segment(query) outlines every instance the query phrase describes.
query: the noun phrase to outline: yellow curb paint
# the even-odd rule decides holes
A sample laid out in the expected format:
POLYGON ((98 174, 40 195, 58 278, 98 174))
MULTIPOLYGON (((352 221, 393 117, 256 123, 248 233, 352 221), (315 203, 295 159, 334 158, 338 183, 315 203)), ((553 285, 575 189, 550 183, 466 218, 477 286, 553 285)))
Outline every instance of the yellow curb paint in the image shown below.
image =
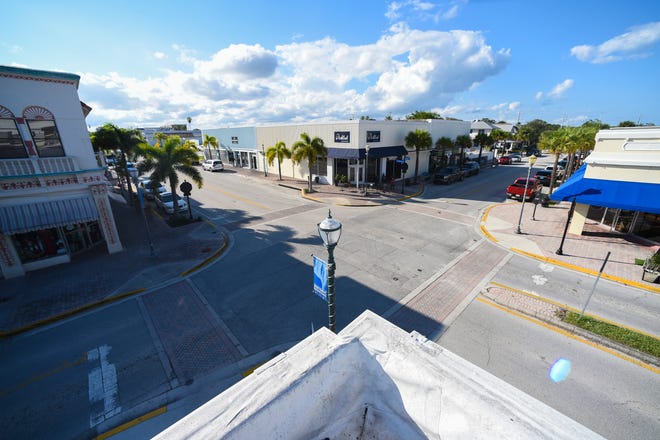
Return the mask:
POLYGON ((67 311, 13 330, 7 331, 0 331, 0 337, 4 337, 13 336, 33 329, 39 327, 53 323, 71 316, 94 308, 112 303, 125 298, 142 292, 146 290, 145 288, 139 288, 123 293, 89 304, 67 311))
POLYGON ((486 230, 484 225, 481 225, 480 228, 483 234, 490 240, 495 243, 496 243, 499 241, 486 230))
POLYGON ((660 374, 660 369, 642 362, 629 356, 625 355, 614 350, 579 336, 573 334, 567 331, 534 318, 528 316, 516 311, 507 308, 487 299, 480 297, 475 298, 482 303, 493 307, 517 317, 521 318, 527 321, 541 326, 547 329, 595 348, 619 358, 623 360, 644 368, 656 374, 660 374))
POLYGON ((207 265, 212 261, 222 254, 228 245, 228 239, 227 235, 223 232, 223 244, 218 251, 217 251, 209 257, 200 263, 193 267, 181 273, 179 276, 182 277, 186 276, 198 270, 207 265))
POLYGON ((98 435, 93 439, 98 440, 104 440, 126 430, 143 422, 159 415, 164 414, 167 410, 167 406, 162 406, 164 407, 159 408, 130 421, 116 427, 104 433, 98 435))
MULTIPOLYGON (((493 281, 489 283, 494 286, 513 291, 544 302, 548 303, 578 314, 582 311, 574 308, 566 304, 561 303, 536 295, 532 293, 493 281)), ((657 336, 635 328, 592 314, 586 313, 583 315, 612 325, 614 325, 658 340, 657 336)))
MULTIPOLYGON (((560 261, 552 258, 541 256, 516 248, 510 248, 511 251, 528 256, 537 260, 560 266, 573 270, 592 275, 597 276, 599 272, 596 271, 560 261)), ((623 284, 628 285, 656 293, 660 293, 660 287, 650 286, 645 284, 611 275, 606 273, 602 273, 601 277, 607 279, 623 284)))

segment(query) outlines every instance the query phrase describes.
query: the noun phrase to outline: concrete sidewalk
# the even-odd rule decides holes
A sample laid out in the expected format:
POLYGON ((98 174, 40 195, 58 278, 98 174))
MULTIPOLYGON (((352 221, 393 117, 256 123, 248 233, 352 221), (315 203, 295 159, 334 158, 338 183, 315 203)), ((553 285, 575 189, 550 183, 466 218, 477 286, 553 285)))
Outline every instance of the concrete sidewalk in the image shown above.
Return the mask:
POLYGON ((23 277, 0 280, 0 336, 11 336, 144 291, 179 280, 189 272, 199 268, 220 253, 228 243, 229 237, 224 231, 208 223, 201 221, 178 227, 170 227, 155 209, 145 209, 146 223, 137 204, 133 205, 118 201, 123 199, 113 194, 111 203, 123 249, 120 253, 108 254, 104 243, 92 249, 73 256, 71 262, 28 273, 23 277), (154 253, 147 239, 150 235, 154 253))

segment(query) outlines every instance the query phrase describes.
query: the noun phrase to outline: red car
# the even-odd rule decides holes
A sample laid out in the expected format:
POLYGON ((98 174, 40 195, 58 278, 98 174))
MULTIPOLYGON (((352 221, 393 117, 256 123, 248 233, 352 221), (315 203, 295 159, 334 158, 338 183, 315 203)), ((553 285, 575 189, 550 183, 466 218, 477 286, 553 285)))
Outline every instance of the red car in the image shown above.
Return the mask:
POLYGON ((503 156, 498 159, 498 164, 511 164, 512 162, 512 161, 511 157, 507 156, 503 156))

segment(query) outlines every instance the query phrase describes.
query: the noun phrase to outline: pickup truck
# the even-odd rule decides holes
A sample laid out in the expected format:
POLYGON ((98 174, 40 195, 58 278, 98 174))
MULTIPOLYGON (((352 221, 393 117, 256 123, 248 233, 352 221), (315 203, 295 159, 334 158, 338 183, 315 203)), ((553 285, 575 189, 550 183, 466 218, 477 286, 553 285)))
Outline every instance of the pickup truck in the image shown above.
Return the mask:
POLYGON ((542 185, 536 179, 530 178, 527 184, 527 193, 525 190, 526 182, 528 179, 524 177, 520 177, 515 180, 512 184, 508 186, 506 190, 506 194, 508 198, 522 199, 524 197, 528 201, 533 200, 536 194, 542 190, 542 185))

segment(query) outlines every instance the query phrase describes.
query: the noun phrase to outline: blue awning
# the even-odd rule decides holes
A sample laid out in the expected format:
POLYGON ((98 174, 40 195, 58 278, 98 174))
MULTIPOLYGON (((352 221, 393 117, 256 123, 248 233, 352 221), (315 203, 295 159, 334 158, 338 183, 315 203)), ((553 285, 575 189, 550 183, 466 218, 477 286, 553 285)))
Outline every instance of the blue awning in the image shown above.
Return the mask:
MULTIPOLYGON (((364 159, 366 155, 366 148, 342 148, 330 147, 328 149, 328 153, 327 157, 338 159, 364 159)), ((369 151, 369 158, 376 159, 374 158, 393 157, 408 155, 407 149, 402 145, 397 146, 377 147, 371 147, 369 151)))
POLYGON ((90 197, 67 199, 20 205, 0 206, 0 231, 4 234, 12 234, 44 229, 60 226, 97 220, 99 216, 94 200, 90 197))
POLYGON ((550 200, 563 201, 571 201, 575 198, 578 203, 590 205, 660 214, 660 184, 638 182, 616 181, 588 178, 584 177, 587 165, 585 164, 578 170, 550 196, 550 200))

